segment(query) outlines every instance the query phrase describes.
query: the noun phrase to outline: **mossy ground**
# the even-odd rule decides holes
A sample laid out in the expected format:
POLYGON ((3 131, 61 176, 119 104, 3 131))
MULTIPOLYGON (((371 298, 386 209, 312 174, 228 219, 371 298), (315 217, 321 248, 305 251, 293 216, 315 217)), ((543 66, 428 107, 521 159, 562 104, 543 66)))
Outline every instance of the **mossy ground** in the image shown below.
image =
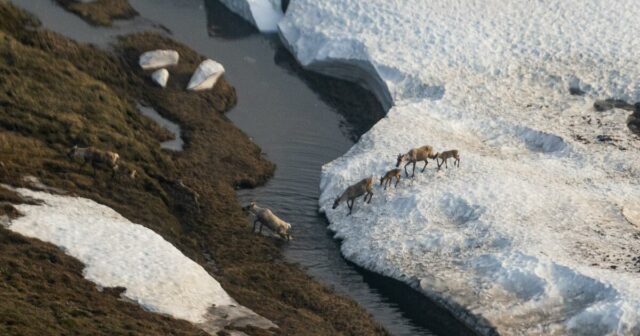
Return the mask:
POLYGON ((88 22, 94 25, 109 26, 112 24, 113 20, 122 19, 129 19, 139 15, 128 2, 127 0, 96 0, 92 2, 84 3, 77 0, 56 0, 58 4, 81 17, 88 22))
MULTIPOLYGON (((186 47, 158 34, 143 33, 122 37, 113 55, 41 29, 24 29, 37 24, 35 19, 0 0, 0 172, 0 182, 20 186, 24 175, 35 175, 44 183, 105 204, 131 220, 151 228, 212 273, 229 293, 241 303, 277 323, 281 335, 373 335, 386 333, 360 306, 315 281, 298 268, 281 260, 280 240, 253 234, 236 198, 234 188, 259 186, 272 175, 274 167, 249 138, 223 115, 237 102, 234 89, 222 78, 211 91, 189 92, 184 90, 190 75, 203 57, 186 47), (107 169, 93 170, 67 158, 66 151, 75 144, 82 146, 89 145, 118 152, 128 168, 138 170, 139 176, 134 181, 121 174, 112 179, 107 169), (155 48, 171 48, 180 51, 181 63, 170 70, 171 75, 167 89, 157 88, 137 65, 139 53, 155 48), (185 150, 179 154, 161 150, 158 142, 167 138, 166 133, 137 111, 137 102, 152 105, 160 114, 182 125, 185 150), (197 203, 191 189, 199 194, 197 203)), ((50 245, 0 229, 0 275, 4 280, 0 288, 3 305, 0 315, 0 334, 200 334, 199 330, 185 322, 145 312, 138 306, 117 300, 117 295, 96 291, 95 286, 82 278, 81 264, 50 245)), ((264 334, 259 330, 246 330, 251 335, 264 334)))

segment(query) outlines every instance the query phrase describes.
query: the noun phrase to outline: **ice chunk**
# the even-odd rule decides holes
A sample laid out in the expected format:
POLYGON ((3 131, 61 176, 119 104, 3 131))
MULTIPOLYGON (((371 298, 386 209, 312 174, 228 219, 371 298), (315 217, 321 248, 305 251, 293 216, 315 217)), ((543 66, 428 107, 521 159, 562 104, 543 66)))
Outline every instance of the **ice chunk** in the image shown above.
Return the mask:
POLYGON ((151 74, 151 77, 153 81, 163 88, 166 87, 167 82, 169 77, 169 71, 163 68, 155 71, 151 74))
POLYGON ((177 51, 171 50, 154 50, 152 51, 148 51, 142 54, 139 59, 139 64, 143 70, 151 70, 161 68, 178 64, 179 59, 179 55, 177 51))
POLYGON ((207 59, 201 63, 195 71, 190 80, 187 87, 188 90, 203 90, 212 88, 215 84, 221 75, 223 75, 225 71, 224 67, 221 64, 210 59, 207 59))
POLYGON ((282 19, 283 15, 282 8, 280 0, 221 0, 229 9, 239 15, 252 24, 262 32, 276 32, 278 22, 282 19))
POLYGON ((203 329, 216 331, 228 324, 243 328, 246 324, 263 328, 275 327, 274 324, 237 303, 201 266, 185 256, 175 247, 150 229, 131 222, 110 208, 85 198, 62 196, 22 189, 17 189, 21 195, 43 200, 45 204, 39 205, 22 204, 15 206, 25 215, 12 221, 9 226, 10 230, 54 244, 85 264, 84 277, 102 287, 125 287, 124 296, 150 311, 165 314, 199 324, 203 329))

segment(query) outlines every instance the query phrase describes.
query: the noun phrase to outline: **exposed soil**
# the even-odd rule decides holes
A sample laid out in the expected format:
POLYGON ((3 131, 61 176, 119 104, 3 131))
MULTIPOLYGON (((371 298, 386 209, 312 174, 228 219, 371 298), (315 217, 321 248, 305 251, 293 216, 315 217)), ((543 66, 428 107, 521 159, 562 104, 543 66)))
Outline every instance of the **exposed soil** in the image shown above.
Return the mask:
POLYGON ((84 3, 77 0, 56 0, 56 2, 66 9, 76 14, 91 24, 103 26, 111 26, 113 20, 122 19, 129 19, 139 15, 131 6, 127 0, 96 0, 92 2, 84 3))
MULTIPOLYGON (((0 0, 0 162, 0 182, 20 186, 24 175, 34 175, 47 185, 89 198, 113 208, 124 216, 155 231, 213 274, 236 300, 278 324, 282 335, 373 335, 386 333, 360 306, 317 282, 296 267, 283 261, 277 239, 253 234, 233 189, 261 185, 272 175, 274 167, 249 138, 223 115, 236 103, 235 90, 222 78, 212 90, 196 93, 183 90, 189 78, 202 57, 183 45, 157 34, 145 33, 123 37, 116 47, 115 56, 91 46, 77 43, 54 33, 34 28, 37 20, 0 0), (75 144, 82 146, 89 145, 118 152, 128 168, 138 171, 138 178, 133 180, 122 174, 112 178, 108 169, 93 170, 69 159, 65 152, 75 144), (180 52, 180 65, 170 69, 171 76, 166 90, 156 87, 137 64, 139 53, 155 48, 171 48, 180 52), (152 106, 163 116, 180 124, 185 142, 185 152, 176 153, 160 150, 159 142, 166 139, 165 132, 137 111, 136 103, 141 101, 152 106)), ((136 306, 117 300, 117 290, 98 292, 94 285, 82 279, 81 264, 48 244, 0 229, 0 271, 5 280, 0 287, 2 306, 0 316, 0 334, 199 334, 198 330, 188 323, 146 312, 136 306)), ((246 330, 251 335, 264 334, 259 330, 246 330)))
POLYGON ((594 103, 594 110, 601 112, 609 110, 616 108, 626 110, 632 112, 627 119, 627 125, 630 130, 635 134, 640 135, 640 101, 632 104, 620 99, 616 99, 610 98, 611 99, 599 100, 594 103))

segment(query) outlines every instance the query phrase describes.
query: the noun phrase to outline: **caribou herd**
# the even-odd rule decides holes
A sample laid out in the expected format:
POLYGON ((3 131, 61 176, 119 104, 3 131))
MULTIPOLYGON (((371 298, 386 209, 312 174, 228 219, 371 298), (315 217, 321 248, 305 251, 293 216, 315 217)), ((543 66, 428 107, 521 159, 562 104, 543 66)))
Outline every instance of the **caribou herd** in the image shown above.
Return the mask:
MULTIPOLYGON (((434 152, 433 147, 426 145, 409 150, 408 152, 397 156, 396 168, 387 171, 380 179, 380 186, 384 186, 385 191, 395 178, 395 189, 400 181, 402 170, 398 168, 402 162, 406 162, 404 169, 406 177, 409 177, 408 166, 413 163, 412 173, 411 177, 415 177, 415 170, 417 162, 425 162, 421 172, 424 172, 428 164, 428 160, 435 160, 437 165, 437 169, 440 170, 443 164, 448 169, 447 161, 452 158, 454 166, 460 167, 460 158, 458 150, 449 150, 441 152, 434 152)), ((255 225, 260 222, 260 233, 262 230, 263 223, 265 225, 284 239, 289 240, 291 239, 290 231, 292 226, 275 215, 268 209, 259 207, 253 202, 248 206, 243 209, 253 214, 256 216, 253 229, 255 233, 255 225)), ((374 177, 370 176, 361 180, 354 184, 347 187, 345 191, 335 198, 332 209, 336 209, 342 202, 346 202, 349 209, 348 215, 352 214, 353 207, 356 199, 364 195, 364 203, 370 203, 373 196, 373 191, 374 177)))
MULTIPOLYGON (((447 160, 453 159, 453 165, 459 167, 460 163, 459 150, 451 150, 440 152, 434 152, 433 147, 427 145, 411 149, 406 153, 397 155, 396 168, 387 171, 380 179, 380 185, 386 190, 395 179, 394 187, 397 188, 403 171, 398 167, 405 161, 404 169, 406 177, 409 177, 408 166, 413 163, 411 178, 415 176, 416 163, 425 162, 421 171, 424 172, 428 164, 428 160, 435 160, 439 171, 443 165, 448 168, 447 160)), ((113 177, 121 165, 119 154, 113 152, 102 150, 92 147, 81 148, 74 146, 67 154, 70 159, 77 158, 82 158, 82 165, 91 164, 95 175, 97 167, 102 166, 110 169, 113 177)), ((259 232, 260 234, 264 225, 286 241, 291 240, 291 225, 277 216, 269 209, 261 207, 252 202, 248 206, 244 207, 244 211, 254 215, 253 233, 256 229, 256 225, 260 223, 259 232)), ((346 188, 344 192, 335 198, 332 209, 336 209, 341 203, 346 202, 349 209, 349 216, 352 212, 356 199, 364 195, 364 203, 370 203, 373 196, 374 176, 369 176, 346 188)), ((135 178, 137 173, 134 169, 130 169, 125 166, 125 173, 131 178, 135 178)))

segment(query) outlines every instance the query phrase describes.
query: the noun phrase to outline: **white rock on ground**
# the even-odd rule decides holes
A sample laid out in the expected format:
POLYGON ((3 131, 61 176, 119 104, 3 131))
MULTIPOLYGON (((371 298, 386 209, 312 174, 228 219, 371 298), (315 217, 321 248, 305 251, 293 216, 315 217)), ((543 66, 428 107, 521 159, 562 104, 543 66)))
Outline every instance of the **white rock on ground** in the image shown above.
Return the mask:
POLYGON ((169 74, 168 70, 163 68, 158 70, 154 71, 151 75, 152 80, 160 86, 160 87, 165 88, 169 78, 169 74))
POLYGON ((139 59, 139 64, 143 70, 151 70, 155 69, 162 68, 169 66, 177 65, 179 61, 179 55, 177 51, 171 50, 155 50, 151 51, 148 51, 142 54, 139 59))
POLYGON ((110 208, 85 198, 54 195, 25 189, 17 189, 22 196, 43 200, 43 205, 17 205, 16 208, 25 216, 12 220, 9 226, 10 230, 57 245, 67 253, 85 264, 84 277, 102 287, 126 287, 123 296, 138 303, 149 311, 166 314, 192 322, 214 335, 226 325, 241 327, 248 325, 264 328, 276 327, 273 323, 240 305, 224 291, 220 284, 199 265, 182 254, 178 249, 151 230, 131 222, 110 208))
POLYGON ((276 32, 278 23, 282 18, 284 14, 283 14, 280 0, 221 0, 222 3, 232 11, 239 15, 256 27, 263 33, 272 32, 276 32))
POLYGON ((342 244, 344 257, 366 268, 406 282, 441 303, 481 333, 491 333, 484 321, 505 335, 640 335, 640 268, 633 258, 640 255, 640 230, 631 223, 637 215, 633 200, 640 200, 640 142, 625 125, 629 111, 613 110, 599 113, 591 107, 596 99, 614 97, 634 102, 640 99, 640 39, 634 38, 640 30, 640 8, 634 0, 611 2, 596 0, 515 1, 293 0, 279 26, 282 38, 302 64, 314 70, 366 83, 391 110, 347 154, 323 167, 320 204, 342 244), (372 173, 379 175, 394 166, 396 154, 427 143, 439 150, 460 149, 461 167, 436 172, 431 162, 427 171, 387 192, 377 189, 370 206, 357 201, 352 216, 346 216, 346 206, 331 210, 332 201, 345 187, 372 173), (570 96, 569 87, 579 87, 586 95, 570 96), (616 140, 611 143, 597 141, 601 133, 616 140))
POLYGON ((200 90, 204 90, 212 88, 216 83, 220 76, 224 75, 225 69, 221 64, 210 59, 207 59, 200 64, 195 71, 190 80, 186 89, 195 91, 200 90))

